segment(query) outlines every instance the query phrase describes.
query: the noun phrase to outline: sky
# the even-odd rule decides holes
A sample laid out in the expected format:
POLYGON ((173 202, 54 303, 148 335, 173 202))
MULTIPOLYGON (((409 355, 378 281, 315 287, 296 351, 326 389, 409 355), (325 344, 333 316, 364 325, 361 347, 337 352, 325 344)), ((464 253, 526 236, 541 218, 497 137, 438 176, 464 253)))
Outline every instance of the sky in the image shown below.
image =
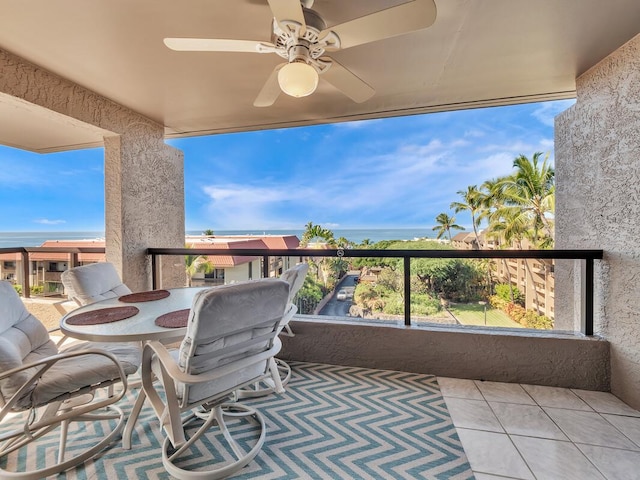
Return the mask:
MULTIPOLYGON (((169 144, 184 151, 186 230, 303 230, 308 221, 332 229, 365 228, 432 228, 439 212, 455 216, 458 224, 470 229, 471 221, 467 213, 453 213, 449 204, 462 198, 457 192, 511 172, 514 158, 522 154, 530 158, 536 152, 548 153, 553 163, 553 118, 573 104, 573 100, 560 101, 429 114, 326 125, 168 140, 169 144)), ((47 154, 37 154, 0 146, 0 231, 104 231, 104 152, 102 148, 47 154)))

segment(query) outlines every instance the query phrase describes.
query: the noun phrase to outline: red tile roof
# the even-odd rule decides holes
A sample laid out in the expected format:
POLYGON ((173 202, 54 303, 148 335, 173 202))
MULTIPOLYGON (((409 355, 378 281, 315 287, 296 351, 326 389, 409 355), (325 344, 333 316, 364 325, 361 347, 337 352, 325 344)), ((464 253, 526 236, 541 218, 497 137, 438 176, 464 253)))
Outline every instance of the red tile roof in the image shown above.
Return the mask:
MULTIPOLYGON (((186 238, 186 244, 194 248, 229 249, 282 249, 297 248, 300 240, 294 235, 267 235, 265 236, 240 236, 218 237, 195 236, 186 238)), ((58 247, 63 248, 90 247, 105 248, 105 240, 47 240, 40 247, 58 247)), ((210 259, 216 268, 225 268, 245 264, 260 257, 250 256, 212 255, 210 259)), ((29 260, 38 261, 69 261, 69 253, 48 252, 32 252, 29 260)), ((78 253, 79 262, 96 262, 105 261, 105 253, 78 253)), ((22 256, 18 253, 0 254, 0 261, 20 261, 22 256)))
MULTIPOLYGON (((105 248, 105 240, 47 240, 40 247, 52 247, 71 248, 80 247, 101 248, 105 248)), ((41 252, 35 252, 30 254, 30 260, 37 261, 69 261, 69 253, 41 252)), ((106 259, 104 253, 78 253, 78 261, 83 262, 104 262, 106 259)))

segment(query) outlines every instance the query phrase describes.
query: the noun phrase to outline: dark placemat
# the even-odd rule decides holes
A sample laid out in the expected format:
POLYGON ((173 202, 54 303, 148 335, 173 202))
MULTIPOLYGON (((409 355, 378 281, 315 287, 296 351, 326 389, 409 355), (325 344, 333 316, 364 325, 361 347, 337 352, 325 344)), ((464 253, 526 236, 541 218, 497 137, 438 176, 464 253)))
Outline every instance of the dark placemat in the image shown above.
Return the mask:
POLYGON ((165 298, 169 296, 170 292, 167 290, 153 290, 151 291, 139 292, 126 295, 119 297, 118 300, 125 303, 129 303, 144 302, 153 301, 165 298))
POLYGON ((65 322, 70 325, 95 325, 115 322, 129 318, 135 315, 140 311, 136 306, 124 306, 122 307, 113 307, 83 312, 68 318, 65 322))
POLYGON ((190 309, 182 309, 165 314, 160 316, 156 318, 155 323, 157 326, 169 328, 179 328, 186 327, 187 325, 190 309))

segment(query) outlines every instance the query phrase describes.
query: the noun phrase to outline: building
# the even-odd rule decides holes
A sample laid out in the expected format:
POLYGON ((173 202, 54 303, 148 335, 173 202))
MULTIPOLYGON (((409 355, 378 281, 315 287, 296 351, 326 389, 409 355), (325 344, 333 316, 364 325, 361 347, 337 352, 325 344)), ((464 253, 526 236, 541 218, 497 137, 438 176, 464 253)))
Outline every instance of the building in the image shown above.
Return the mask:
MULTIPOLYGON (((70 253, 48 252, 32 252, 29 257, 30 262, 29 271, 29 285, 41 288, 41 295, 58 295, 63 293, 63 288, 60 277, 62 272, 69 268, 70 253)), ((21 254, 12 253, 0 254, 0 278, 11 281, 12 283, 21 285, 23 274, 21 254)), ((105 239, 88 239, 86 240, 47 240, 39 247, 46 248, 64 248, 68 249, 81 248, 88 248, 105 249, 105 239)), ((75 265, 81 265, 98 262, 105 261, 105 252, 100 253, 76 253, 74 260, 75 265)))
MULTIPOLYGON (((525 298, 524 307, 529 310, 533 310, 552 319, 555 317, 555 292, 554 265, 553 260, 543 259, 508 259, 494 260, 494 275, 497 283, 508 283, 517 288, 525 298)), ((452 245, 455 249, 468 250, 478 249, 474 232, 460 232, 452 238, 452 245)), ((497 249, 498 245, 495 240, 486 238, 483 232, 479 232, 479 239, 483 249, 497 249)))
MULTIPOLYGON (((210 273, 198 272, 191 279, 193 285, 215 285, 243 281, 262 277, 263 258, 255 255, 212 255, 209 259, 214 268, 210 273)), ((294 235, 259 235, 257 236, 187 236, 184 241, 188 248, 199 249, 203 248, 220 249, 293 249, 298 247, 299 239, 294 235)), ((71 254, 59 252, 36 252, 30 253, 30 285, 41 289, 41 295, 59 295, 64 293, 61 277, 62 272, 69 268, 71 254)), ((0 254, 0 278, 10 281, 15 284, 22 284, 21 255, 13 253, 0 254)), ((46 248, 88 248, 105 249, 105 241, 101 239, 93 240, 48 240, 39 247, 46 248)), ((300 262, 301 257, 286 257, 274 255, 268 257, 268 271, 270 277, 277 277, 285 270, 300 262)), ((105 253, 80 253, 74 254, 73 264, 79 266, 91 263, 107 261, 105 253)))
MULTIPOLYGON (((230 283, 262 277, 263 260, 260 256, 217 255, 208 257, 214 268, 214 272, 208 273, 199 272, 193 276, 194 286, 201 282, 217 284, 230 283)), ((187 236, 185 241, 188 248, 235 249, 269 249, 273 250, 298 248, 299 240, 296 235, 230 236, 217 236, 187 236)), ((269 256, 268 272, 270 277, 277 277, 285 270, 299 263, 302 259, 297 257, 269 256)))

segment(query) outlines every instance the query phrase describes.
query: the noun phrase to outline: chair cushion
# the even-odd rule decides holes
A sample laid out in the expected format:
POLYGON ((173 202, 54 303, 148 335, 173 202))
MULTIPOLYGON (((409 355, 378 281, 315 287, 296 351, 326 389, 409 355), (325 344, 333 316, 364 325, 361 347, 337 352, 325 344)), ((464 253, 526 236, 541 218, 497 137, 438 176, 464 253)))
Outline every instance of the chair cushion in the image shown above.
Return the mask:
MULTIPOLYGON (((27 311, 19 296, 8 282, 0 282, 0 371, 2 372, 55 355, 58 351, 43 324, 27 311)), ((88 355, 59 361, 41 376, 38 382, 23 394, 15 407, 27 408, 33 405, 42 405, 55 398, 64 398, 74 391, 87 386, 119 378, 118 369, 110 359, 101 355, 88 355)), ((114 354, 119 361, 126 375, 134 373, 139 367, 141 360, 141 350, 138 344, 130 344, 77 342, 64 347, 61 352, 75 352, 88 348, 105 350, 114 354)), ((41 366, 23 371, 0 381, 0 392, 5 399, 10 398, 41 366)))
MULTIPOLYGON (((4 372, 32 361, 58 353, 57 346, 51 341, 47 331, 41 322, 28 312, 14 288, 8 282, 2 281, 0 285, 0 371, 4 372)), ((31 373, 28 371, 24 371, 0 381, 0 392, 4 398, 10 398, 25 382, 31 373)))
MULTIPOLYGON (((21 408, 31 405, 42 405, 58 397, 62 399, 70 395, 69 393, 87 386, 119 378, 118 369, 110 359, 101 355, 85 355, 59 361, 41 377, 36 387, 28 397, 24 397, 20 404, 21 408)), ((115 343, 75 342, 61 349, 61 353, 76 352, 87 349, 98 349, 107 351, 115 355, 122 367, 126 375, 134 374, 141 363, 141 350, 138 343, 115 343)))
POLYGON ((26 309, 21 299, 11 284, 6 281, 0 281, 0 334, 24 319, 29 316, 29 312, 26 309))
POLYGON ((61 279, 68 296, 72 298, 80 305, 87 305, 105 299, 117 297, 131 293, 131 291, 121 280, 113 264, 106 262, 102 262, 73 268, 62 272, 61 279))

